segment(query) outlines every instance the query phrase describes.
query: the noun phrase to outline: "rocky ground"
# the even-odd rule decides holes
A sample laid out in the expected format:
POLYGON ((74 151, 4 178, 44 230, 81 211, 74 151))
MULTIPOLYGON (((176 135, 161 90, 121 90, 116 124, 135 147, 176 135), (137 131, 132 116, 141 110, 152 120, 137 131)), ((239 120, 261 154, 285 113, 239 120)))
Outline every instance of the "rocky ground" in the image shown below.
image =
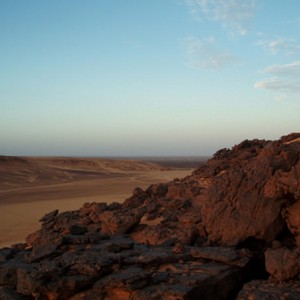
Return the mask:
POLYGON ((41 229, 29 235, 25 244, 18 244, 0 250, 0 299, 70 299, 74 300, 93 299, 281 299, 300 299, 300 133, 286 136, 277 141, 246 140, 230 149, 222 149, 205 165, 194 171, 192 175, 180 180, 176 179, 167 184, 151 185, 146 191, 137 188, 131 197, 121 204, 87 203, 79 210, 61 213, 57 211, 50 212, 41 219, 41 229))

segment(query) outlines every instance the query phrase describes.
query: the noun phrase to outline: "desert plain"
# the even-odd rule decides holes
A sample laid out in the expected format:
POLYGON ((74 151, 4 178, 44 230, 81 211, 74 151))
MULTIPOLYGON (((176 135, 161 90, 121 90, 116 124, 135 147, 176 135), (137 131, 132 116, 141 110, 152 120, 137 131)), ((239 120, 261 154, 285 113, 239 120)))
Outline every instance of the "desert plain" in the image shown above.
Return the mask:
POLYGON ((136 187, 144 189, 153 184, 167 182, 175 178, 181 178, 191 174, 192 170, 208 159, 206 157, 172 158, 118 158, 97 158, 53 157, 14 157, 0 156, 0 247, 9 246, 14 243, 23 242, 28 234, 38 229, 40 225, 39 220, 42 216, 50 211, 57 209, 61 212, 80 208, 85 202, 121 202, 130 196, 136 187))

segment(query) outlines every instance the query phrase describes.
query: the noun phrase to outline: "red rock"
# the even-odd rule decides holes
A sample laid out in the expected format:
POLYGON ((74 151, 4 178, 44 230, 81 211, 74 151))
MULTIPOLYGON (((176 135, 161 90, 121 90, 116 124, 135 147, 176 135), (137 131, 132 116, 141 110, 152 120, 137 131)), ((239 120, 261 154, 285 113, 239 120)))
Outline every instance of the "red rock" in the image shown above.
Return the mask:
POLYGON ((300 201, 297 201, 291 205, 286 209, 285 214, 287 224, 290 231, 294 236, 296 241, 297 246, 300 248, 300 201))
POLYGON ((255 280, 257 281, 252 281, 244 285, 243 289, 239 292, 237 300, 260 300, 264 299, 293 300, 300 299, 300 285, 299 281, 294 282, 282 283, 273 283, 266 281, 261 281, 255 280))
MULTIPOLYGON (((215 158, 209 162, 210 172, 214 171, 215 176, 208 188, 208 197, 203 197, 199 200, 201 207, 202 221, 211 242, 223 245, 236 245, 247 238, 251 237, 268 241, 272 241, 283 230, 284 222, 281 216, 282 207, 290 205, 291 197, 296 200, 300 184, 299 180, 294 171, 300 163, 298 154, 298 160, 295 159, 296 155, 291 155, 295 158, 289 158, 292 146, 277 142, 273 143, 255 140, 251 142, 246 141, 235 147, 230 151, 223 153, 220 161, 215 158)), ((206 175, 207 171, 205 168, 202 175, 206 175)), ((201 176, 201 170, 196 174, 201 176)))
POLYGON ((285 248, 274 249, 268 249, 265 254, 266 265, 266 269, 269 274, 275 279, 279 281, 289 280, 300 274, 300 249, 296 248, 297 249, 292 250, 285 248))
POLYGON ((145 211, 142 207, 141 209, 125 210, 126 211, 121 210, 113 211, 105 211, 99 215, 99 220, 101 223, 101 232, 104 234, 117 235, 126 233, 135 226, 138 225, 141 219, 145 212, 145 211))
POLYGON ((55 210, 45 215, 41 220, 41 229, 26 238, 27 247, 21 244, 10 248, 0 249, 0 299, 70 299, 74 300, 117 299, 233 299, 299 299, 300 251, 300 176, 300 133, 283 137, 279 141, 247 140, 232 148, 219 150, 208 163, 194 171, 190 176, 163 184, 152 185, 145 191, 138 189, 123 204, 87 203, 77 211, 59 213, 55 210), (246 281, 260 277, 269 275, 269 281, 251 281, 238 293, 246 281))

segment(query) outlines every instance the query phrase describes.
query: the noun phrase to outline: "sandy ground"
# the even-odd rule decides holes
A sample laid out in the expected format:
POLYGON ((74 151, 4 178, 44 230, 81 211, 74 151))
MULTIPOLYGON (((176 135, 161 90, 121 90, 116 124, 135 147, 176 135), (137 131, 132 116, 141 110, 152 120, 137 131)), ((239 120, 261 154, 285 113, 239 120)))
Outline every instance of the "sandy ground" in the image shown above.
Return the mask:
MULTIPOLYGON (((152 167, 122 168, 117 172, 119 166, 114 165, 114 172, 112 172, 111 166, 102 169, 98 176, 92 176, 88 177, 83 174, 74 178, 69 179, 64 182, 61 177, 57 182, 48 176, 46 180, 36 180, 36 183, 26 184, 20 181, 13 183, 14 174, 10 174, 10 182, 8 182, 0 188, 0 247, 8 246, 14 243, 23 242, 28 234, 38 229, 40 225, 38 221, 44 214, 58 208, 60 212, 68 210, 74 210, 80 208, 85 202, 105 202, 109 203, 115 201, 121 202, 130 197, 134 188, 139 187, 145 189, 151 184, 163 182, 167 182, 175 178, 181 178, 191 173, 193 169, 173 169, 169 170, 152 167)), ((19 169, 14 167, 14 172, 18 175, 26 176, 19 169)), ((64 166, 64 173, 66 169, 70 170, 69 167, 64 166)), ((32 177, 33 170, 29 175, 32 177)), ((13 169, 10 165, 10 170, 13 169)))

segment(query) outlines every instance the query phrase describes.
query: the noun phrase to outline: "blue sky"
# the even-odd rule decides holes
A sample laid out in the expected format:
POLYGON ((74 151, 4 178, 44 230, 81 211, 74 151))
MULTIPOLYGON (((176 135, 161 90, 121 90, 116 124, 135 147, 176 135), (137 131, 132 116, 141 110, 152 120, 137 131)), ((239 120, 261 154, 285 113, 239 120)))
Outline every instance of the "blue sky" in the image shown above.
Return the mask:
POLYGON ((210 155, 220 148, 232 146, 247 138, 276 139, 283 135, 300 130, 300 1, 296 0, 144 0, 85 0, 5 0, 0 2, 0 155, 73 155, 92 156, 181 155, 210 155))

